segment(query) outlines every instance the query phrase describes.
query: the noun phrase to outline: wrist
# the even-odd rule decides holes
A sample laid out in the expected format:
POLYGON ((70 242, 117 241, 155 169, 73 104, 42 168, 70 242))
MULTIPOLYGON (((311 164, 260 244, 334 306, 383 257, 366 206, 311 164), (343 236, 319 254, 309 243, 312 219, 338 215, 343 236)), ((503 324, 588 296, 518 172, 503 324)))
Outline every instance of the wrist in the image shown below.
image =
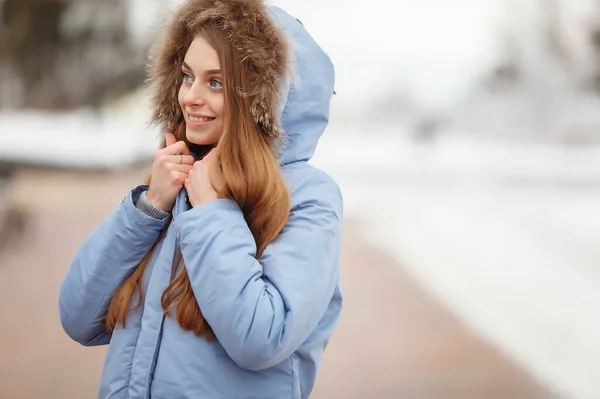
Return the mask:
POLYGON ((149 216, 155 219, 162 220, 168 217, 170 213, 162 210, 154 205, 148 200, 147 195, 147 191, 143 191, 140 195, 138 199, 135 204, 136 208, 137 208, 144 213, 149 216))
POLYGON ((154 206, 159 209, 160 209, 165 212, 171 212, 173 205, 169 206, 163 203, 160 199, 155 196, 154 192, 153 192, 149 190, 146 194, 146 199, 154 206))

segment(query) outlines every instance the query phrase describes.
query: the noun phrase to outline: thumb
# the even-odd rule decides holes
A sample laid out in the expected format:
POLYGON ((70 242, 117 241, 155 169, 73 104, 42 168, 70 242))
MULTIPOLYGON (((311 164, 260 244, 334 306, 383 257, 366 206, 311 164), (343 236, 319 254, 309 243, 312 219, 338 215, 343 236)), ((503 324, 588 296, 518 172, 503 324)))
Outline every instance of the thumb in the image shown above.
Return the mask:
POLYGON ((212 148, 203 158, 203 160, 208 161, 212 160, 212 159, 215 155, 216 151, 215 148, 212 148))
POLYGON ((166 133, 165 136, 165 147, 168 147, 176 143, 176 139, 174 135, 171 133, 166 133))

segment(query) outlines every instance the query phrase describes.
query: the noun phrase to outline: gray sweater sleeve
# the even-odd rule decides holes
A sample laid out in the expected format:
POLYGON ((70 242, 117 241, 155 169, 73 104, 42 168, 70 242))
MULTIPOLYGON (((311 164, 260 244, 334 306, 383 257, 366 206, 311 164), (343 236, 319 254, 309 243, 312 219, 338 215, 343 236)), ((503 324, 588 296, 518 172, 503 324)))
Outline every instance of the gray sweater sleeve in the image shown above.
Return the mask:
POLYGON ((147 198, 147 192, 145 191, 140 194, 139 198, 135 204, 136 208, 138 209, 147 215, 152 217, 158 220, 163 220, 171 214, 153 205, 147 198))

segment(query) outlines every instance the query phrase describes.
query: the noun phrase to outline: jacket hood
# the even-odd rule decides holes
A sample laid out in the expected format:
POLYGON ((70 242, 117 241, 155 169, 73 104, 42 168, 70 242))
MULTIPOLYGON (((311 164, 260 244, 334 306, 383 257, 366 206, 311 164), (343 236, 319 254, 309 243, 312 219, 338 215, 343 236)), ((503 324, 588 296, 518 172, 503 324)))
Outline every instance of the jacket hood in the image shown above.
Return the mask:
POLYGON ((251 113, 271 148, 276 150, 285 138, 277 113, 282 102, 280 90, 282 82, 289 70, 289 50, 282 31, 275 25, 262 0, 187 0, 173 12, 163 29, 162 35, 150 52, 149 79, 152 84, 152 102, 153 110, 151 123, 160 125, 164 132, 172 132, 181 138, 183 129, 184 119, 178 101, 178 91, 182 83, 181 65, 191 43, 203 26, 209 23, 225 33, 240 60, 250 72, 250 88, 242 94, 251 98, 251 113))
POLYGON ((273 151, 280 156, 283 164, 310 159, 328 122, 330 101, 333 90, 333 67, 328 57, 313 40, 300 22, 278 7, 266 7, 263 0, 186 0, 169 18, 159 40, 150 52, 149 79, 152 85, 152 123, 160 126, 163 132, 173 132, 181 138, 183 134, 184 118, 178 102, 178 91, 182 83, 181 72, 179 68, 191 43, 202 25, 210 22, 225 32, 240 59, 252 73, 250 90, 243 94, 251 97, 251 113, 273 151))
POLYGON ((319 139, 326 129, 329 119, 330 104, 334 89, 334 67, 329 57, 314 40, 304 27, 302 23, 279 8, 272 6, 269 10, 274 19, 279 23, 286 35, 290 44, 292 56, 292 68, 290 76, 283 89, 284 107, 281 117, 281 122, 287 137, 281 155, 281 164, 287 164, 299 161, 307 161, 313 156, 319 139))

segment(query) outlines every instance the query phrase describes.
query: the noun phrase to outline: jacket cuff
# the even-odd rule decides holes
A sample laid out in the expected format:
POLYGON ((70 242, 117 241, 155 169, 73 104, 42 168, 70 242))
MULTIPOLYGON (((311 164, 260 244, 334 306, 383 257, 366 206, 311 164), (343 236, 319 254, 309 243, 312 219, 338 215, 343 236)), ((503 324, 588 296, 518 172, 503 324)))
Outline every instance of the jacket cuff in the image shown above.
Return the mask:
POLYGON ((162 220, 168 217, 171 214, 157 207, 150 202, 147 198, 147 191, 143 191, 140 195, 135 205, 137 209, 141 210, 143 212, 147 215, 159 220, 162 220))
POLYGON ((138 202, 142 193, 148 190, 148 185, 140 185, 133 189, 124 199, 122 204, 129 218, 140 227, 150 228, 156 230, 162 230, 166 225, 170 215, 162 219, 158 219, 151 216, 138 209, 135 204, 138 202))

